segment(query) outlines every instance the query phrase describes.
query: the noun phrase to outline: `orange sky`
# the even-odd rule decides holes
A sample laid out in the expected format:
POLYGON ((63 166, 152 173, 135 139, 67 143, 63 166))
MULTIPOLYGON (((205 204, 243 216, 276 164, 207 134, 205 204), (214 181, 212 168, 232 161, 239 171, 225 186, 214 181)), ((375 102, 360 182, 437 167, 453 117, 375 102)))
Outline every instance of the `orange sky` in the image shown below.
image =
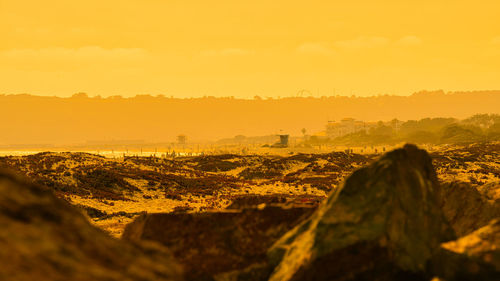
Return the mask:
POLYGON ((500 1, 427 1, 314 1, 204 1, 126 0, 47 1, 0 0, 0 93, 28 93, 42 95, 68 96, 81 91, 94 95, 108 96, 113 95, 160 94, 182 97, 211 95, 244 97, 263 96, 291 96, 306 88, 315 95, 354 94, 363 96, 384 93, 404 95, 423 89, 467 90, 484 89, 500 89, 500 1))

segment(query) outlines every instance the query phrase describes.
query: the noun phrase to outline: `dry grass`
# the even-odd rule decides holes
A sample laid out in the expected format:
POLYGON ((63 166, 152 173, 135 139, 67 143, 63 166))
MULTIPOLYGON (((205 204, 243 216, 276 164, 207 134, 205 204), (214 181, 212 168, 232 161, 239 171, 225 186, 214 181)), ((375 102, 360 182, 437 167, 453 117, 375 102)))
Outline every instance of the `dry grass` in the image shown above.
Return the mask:
MULTIPOLYGON (((197 212, 209 209, 225 209, 234 199, 249 196, 277 196, 287 201, 314 202, 326 197, 329 192, 339 186, 344 178, 356 169, 369 163, 377 158, 380 154, 347 154, 343 152, 331 152, 320 154, 267 155, 238 155, 234 154, 186 157, 171 159, 148 157, 129 157, 112 159, 85 153, 43 153, 26 156, 12 156, 0 157, 0 165, 27 176, 33 181, 47 186, 55 191, 58 196, 66 199, 73 204, 94 208, 105 213, 104 216, 91 218, 94 224, 119 237, 125 225, 141 212, 153 213, 186 210, 197 212)), ((500 181, 500 143, 453 146, 433 147, 432 157, 440 180, 470 182, 479 188, 489 182, 500 181)))

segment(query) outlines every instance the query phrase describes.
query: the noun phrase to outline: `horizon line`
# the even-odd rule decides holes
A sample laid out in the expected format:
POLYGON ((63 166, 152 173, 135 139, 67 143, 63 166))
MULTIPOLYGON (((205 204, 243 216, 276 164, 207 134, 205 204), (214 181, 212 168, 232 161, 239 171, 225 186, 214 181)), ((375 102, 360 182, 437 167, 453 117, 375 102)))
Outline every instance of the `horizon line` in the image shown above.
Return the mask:
POLYGON ((397 94, 384 94, 370 95, 366 96, 353 94, 349 95, 345 94, 325 95, 314 95, 309 91, 304 89, 298 91, 298 93, 294 95, 284 96, 274 96, 254 95, 253 97, 231 96, 222 96, 208 95, 198 96, 182 97, 174 95, 160 94, 137 94, 134 96, 112 95, 103 96, 98 94, 92 96, 85 92, 76 92, 70 96, 48 95, 25 93, 0 93, 0 97, 7 97, 24 96, 48 98, 54 98, 69 99, 76 98, 99 99, 123 99, 146 98, 153 98, 176 99, 186 100, 191 99, 223 99, 246 100, 280 100, 294 98, 318 99, 331 98, 365 98, 388 97, 411 97, 416 95, 431 94, 441 94, 446 95, 464 93, 475 93, 496 92, 500 92, 500 89, 494 90, 464 90, 446 91, 442 89, 430 90, 422 90, 405 95, 397 94), (305 95, 297 94, 304 91, 309 92, 309 95, 305 95))

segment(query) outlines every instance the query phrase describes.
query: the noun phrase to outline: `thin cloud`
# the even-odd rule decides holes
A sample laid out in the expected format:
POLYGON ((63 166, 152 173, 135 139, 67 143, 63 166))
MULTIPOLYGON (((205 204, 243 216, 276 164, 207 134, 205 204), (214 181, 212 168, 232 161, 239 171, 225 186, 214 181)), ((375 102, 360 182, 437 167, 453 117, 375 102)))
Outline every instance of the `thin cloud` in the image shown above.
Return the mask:
POLYGON ((405 36, 396 41, 396 45, 405 46, 414 46, 421 45, 422 43, 422 39, 419 38, 419 37, 411 35, 407 36, 405 36))
POLYGON ((334 54, 334 50, 331 48, 322 43, 308 42, 302 44, 296 48, 297 53, 305 54, 322 55, 330 55, 334 54))
POLYGON ((371 48, 382 47, 388 45, 390 40, 384 37, 364 36, 362 36, 351 40, 347 40, 339 41, 335 42, 334 45, 339 48, 346 49, 354 49, 371 48))
POLYGON ((87 46, 79 48, 65 48, 59 47, 36 49, 13 49, 0 52, 0 56, 9 59, 17 59, 28 60, 32 59, 39 60, 62 60, 66 61, 83 60, 99 61, 103 60, 124 61, 143 59, 147 57, 147 53, 144 49, 136 48, 120 48, 106 49, 99 46, 87 46))
POLYGON ((224 48, 226 49, 212 50, 205 50, 200 53, 204 56, 242 56, 251 55, 255 53, 253 50, 244 49, 238 48, 224 48))
POLYGON ((79 48, 66 48, 58 47, 35 49, 11 49, 0 52, 0 68, 3 69, 37 71, 72 71, 78 69, 107 69, 114 72, 119 71, 129 71, 138 67, 142 67, 146 63, 151 60, 150 54, 143 49, 137 48, 118 48, 108 49, 97 46, 87 46, 79 48))

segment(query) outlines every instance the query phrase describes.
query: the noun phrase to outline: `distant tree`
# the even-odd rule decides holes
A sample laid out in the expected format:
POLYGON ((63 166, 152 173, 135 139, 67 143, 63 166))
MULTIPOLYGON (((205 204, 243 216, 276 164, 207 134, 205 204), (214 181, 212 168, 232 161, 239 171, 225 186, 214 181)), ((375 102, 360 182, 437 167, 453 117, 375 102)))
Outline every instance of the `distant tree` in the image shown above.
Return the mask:
POLYGON ((462 126, 454 124, 446 127, 443 131, 441 138, 441 142, 446 143, 467 143, 477 141, 481 139, 480 130, 478 127, 466 126, 462 126))
POLYGON ((419 131, 424 131, 437 132, 450 125, 454 124, 458 122, 458 120, 451 118, 425 118, 417 121, 415 120, 410 120, 402 124, 400 130, 403 135, 409 135, 415 133, 419 131))
POLYGON ((386 125, 382 122, 378 122, 377 126, 373 128, 370 128, 368 133, 369 137, 369 143, 372 144, 377 144, 388 143, 392 142, 392 141, 394 137, 394 131, 392 127, 386 125))
POLYGON ((396 118, 395 118, 390 121, 390 125, 393 129, 398 130, 400 129, 400 126, 402 122, 396 118))
POLYGON ((88 98, 88 94, 83 92, 78 92, 80 93, 76 93, 72 95, 72 98, 88 98))
POLYGON ((481 127, 482 128, 487 128, 491 126, 496 123, 500 123, 500 115, 496 114, 477 114, 464 120, 460 123, 467 124, 481 127))
POLYGON ((246 137, 247 136, 242 135, 238 135, 234 137, 235 141, 237 142, 241 142, 245 141, 246 137))
POLYGON ((495 141, 500 140, 500 122, 498 123, 496 123, 490 126, 487 131, 489 141, 490 140, 491 140, 495 141))
POLYGON ((420 144, 427 144, 434 143, 438 142, 438 135, 435 133, 427 131, 415 131, 404 137, 403 140, 406 142, 410 142, 420 144))
POLYGON ((383 122, 378 122, 377 126, 369 130, 369 134, 372 136, 388 136, 392 135, 393 131, 393 128, 385 125, 384 126, 383 122))
POLYGON ((361 131, 356 132, 338 137, 333 140, 333 143, 337 145, 355 145, 353 146, 359 145, 363 145, 372 144, 372 141, 370 137, 365 130, 361 130, 361 131))

